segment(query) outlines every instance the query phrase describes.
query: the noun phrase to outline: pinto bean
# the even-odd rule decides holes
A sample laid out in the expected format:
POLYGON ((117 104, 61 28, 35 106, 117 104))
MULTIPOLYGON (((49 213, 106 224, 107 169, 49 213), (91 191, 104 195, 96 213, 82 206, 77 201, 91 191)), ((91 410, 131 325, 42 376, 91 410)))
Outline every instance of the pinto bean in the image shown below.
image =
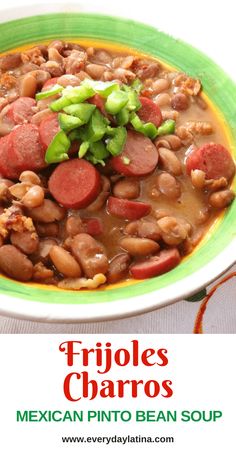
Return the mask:
POLYGON ((54 61, 60 64, 64 63, 63 62, 63 58, 57 49, 53 47, 49 48, 48 49, 48 58, 50 61, 54 61))
POLYGON ((175 178, 171 174, 167 173, 161 173, 157 178, 157 184, 159 189, 161 193, 168 197, 168 198, 175 199, 179 198, 181 194, 181 189, 180 185, 175 178))
POLYGON ((176 150, 180 149, 182 145, 182 143, 179 137, 175 135, 165 135, 164 138, 164 140, 168 142, 170 146, 171 149, 175 151, 176 150))
POLYGON ((66 277, 74 278, 76 277, 80 277, 81 275, 81 270, 80 266, 73 256, 67 251, 61 247, 54 244, 51 248, 49 255, 53 263, 58 271, 66 277))
POLYGON ((42 120, 47 117, 51 116, 52 113, 50 109, 44 109, 40 111, 33 115, 30 122, 38 126, 39 126, 42 120))
POLYGON ((176 135, 180 138, 184 145, 188 145, 192 144, 193 140, 194 140, 194 136, 193 135, 186 127, 182 125, 183 126, 179 126, 176 130, 176 135))
POLYGON ((42 237, 57 237, 59 233, 59 225, 56 223, 44 223, 46 224, 41 223, 37 223, 36 228, 39 236, 42 237))
POLYGON ((91 203, 87 208, 87 211, 94 212, 95 212, 101 209, 106 201, 109 195, 110 189, 110 183, 109 179, 105 176, 101 176, 102 182, 102 189, 96 200, 91 203))
POLYGON ((24 281, 28 281, 32 278, 33 272, 33 265, 26 255, 22 253, 19 249, 12 245, 3 245, 0 249, 0 270, 10 277, 16 280, 26 282, 24 281))
POLYGON ((22 172, 19 178, 20 181, 23 182, 30 183, 34 185, 40 185, 41 183, 41 181, 38 175, 32 171, 28 170, 22 172))
POLYGON ((160 245, 156 242, 150 239, 145 238, 131 237, 124 237, 120 242, 120 247, 126 250, 130 255, 135 256, 146 256, 152 254, 160 250, 160 245))
POLYGON ((21 199, 22 199, 27 192, 31 186, 31 184, 27 182, 23 182, 14 184, 10 187, 9 186, 9 191, 11 195, 20 200, 21 199))
POLYGON ((30 73, 30 72, 26 74, 19 80, 19 93, 21 97, 30 97, 34 99, 37 88, 37 82, 35 77, 30 73))
POLYGON ((215 208, 224 208, 230 205, 230 204, 233 200, 235 197, 235 196, 234 192, 228 189, 224 190, 223 190, 216 192, 215 192, 210 195, 208 200, 210 205, 215 208))
POLYGON ((15 53, 11 54, 8 54, 0 58, 0 70, 5 71, 11 70, 14 69, 19 66, 22 62, 20 53, 15 53))
POLYGON ((170 104, 171 98, 169 94, 167 93, 161 93, 155 97, 154 102, 160 107, 166 106, 170 104))
POLYGON ((107 51, 103 50, 96 50, 94 57, 94 59, 97 63, 98 62, 105 64, 110 64, 112 60, 112 58, 110 54, 107 51))
POLYGON ((39 246, 36 257, 37 257, 37 260, 45 262, 49 260, 49 254, 51 250, 52 246, 57 245, 57 241, 53 239, 46 238, 41 240, 40 239, 39 246))
POLYGON ((72 237, 82 232, 83 232, 84 229, 82 221, 79 215, 75 216, 69 216, 66 221, 65 227, 66 229, 66 233, 68 236, 72 236, 72 237))
POLYGON ((129 267, 131 261, 130 256, 126 253, 122 253, 117 255, 110 261, 110 262, 108 271, 106 277, 107 275, 107 281, 110 283, 115 283, 120 281, 127 276, 129 267))
POLYGON ((27 254, 31 254, 37 251, 39 244, 39 240, 37 234, 34 232, 27 231, 23 232, 20 232, 12 231, 10 237, 11 243, 19 249, 24 253, 27 254))
POLYGON ((113 188, 113 195, 119 198, 130 199, 137 199, 140 193, 140 187, 139 183, 135 180, 129 179, 121 179, 115 184, 113 188))
POLYGON ((137 237, 150 239, 156 241, 157 241, 161 239, 160 229, 157 224, 158 223, 150 221, 144 220, 136 220, 138 221, 134 221, 127 224, 124 230, 125 234, 139 236, 137 237))
POLYGON ((64 70, 61 64, 55 61, 52 61, 50 60, 45 63, 41 64, 40 68, 43 70, 47 71, 52 77, 58 77, 63 75, 64 74, 64 70))
POLYGON ((203 189, 205 186, 205 182, 206 174, 205 172, 201 170, 195 169, 196 170, 191 170, 191 181, 194 187, 198 189, 203 189))
POLYGON ((169 80, 164 78, 159 78, 159 79, 153 82, 152 85, 152 89, 154 93, 156 95, 168 89, 170 84, 169 80))
POLYGON ((104 65, 94 64, 88 64, 85 69, 88 74, 94 79, 99 80, 101 79, 103 75, 105 70, 105 66, 104 65))
POLYGON ((96 274, 100 273, 105 274, 108 269, 108 261, 107 257, 104 253, 104 249, 101 244, 88 234, 82 233, 75 236, 72 241, 71 246, 72 253, 82 268, 85 274, 89 278, 93 278, 96 274))
POLYGON ((160 228, 160 232, 163 240, 167 245, 174 246, 178 245, 187 238, 190 231, 190 225, 186 222, 180 220, 174 217, 171 217, 167 216, 158 220, 157 223, 160 228))
POLYGON ((189 100, 187 96, 183 93, 177 93, 172 97, 171 102, 171 107, 176 110, 179 111, 183 111, 189 108, 189 100))
POLYGON ((63 219, 64 218, 66 213, 65 209, 54 202, 48 199, 44 199, 43 203, 39 206, 32 209, 27 209, 28 214, 33 220, 38 221, 44 223, 51 223, 55 221, 59 221, 63 219))
POLYGON ((44 192, 43 188, 38 185, 33 185, 35 186, 31 187, 23 197, 22 200, 23 205, 28 208, 35 208, 41 206, 44 200, 44 192))
POLYGON ((176 155, 172 151, 168 149, 163 147, 164 148, 159 148, 159 154, 162 165, 164 169, 165 170, 176 176, 178 176, 182 174, 182 167, 180 162, 176 155))
POLYGON ((175 110, 171 111, 173 110, 162 110, 162 116, 163 120, 167 120, 169 119, 177 121, 175 120, 177 120, 179 116, 179 112, 175 110))
POLYGON ((71 86, 78 86, 80 83, 80 81, 77 76, 68 74, 65 74, 58 78, 57 83, 64 87, 71 86))

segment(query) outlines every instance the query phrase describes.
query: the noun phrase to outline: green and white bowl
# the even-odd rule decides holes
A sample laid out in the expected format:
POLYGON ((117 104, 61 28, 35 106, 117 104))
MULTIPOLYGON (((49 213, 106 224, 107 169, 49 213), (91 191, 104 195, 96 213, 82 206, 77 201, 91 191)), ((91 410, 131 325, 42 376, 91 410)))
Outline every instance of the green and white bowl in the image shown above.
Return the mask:
MULTIPOLYGON (((42 321, 70 322, 103 320, 133 315, 149 311, 195 294, 229 268, 236 261, 236 240, 235 235, 236 213, 236 201, 230 208, 221 216, 197 249, 172 271, 159 277, 143 281, 130 281, 95 291, 64 291, 55 287, 41 286, 34 284, 25 284, 11 280, 3 276, 0 277, 0 313, 17 317, 42 321)), ((24 18, 27 14, 23 8, 14 12, 15 21, 7 21, 10 16, 9 11, 1 11, 0 36, 0 53, 7 52, 19 47, 58 38, 84 42, 98 41, 107 44, 128 46, 133 50, 156 57, 165 63, 192 76, 201 78, 205 93, 212 103, 227 133, 230 149, 236 157, 236 130, 235 126, 236 106, 236 91, 234 83, 213 61, 197 50, 184 42, 175 39, 147 25, 129 20, 97 14, 77 13, 79 12, 42 14, 24 18), (224 90, 220 89, 223 84, 224 90)))

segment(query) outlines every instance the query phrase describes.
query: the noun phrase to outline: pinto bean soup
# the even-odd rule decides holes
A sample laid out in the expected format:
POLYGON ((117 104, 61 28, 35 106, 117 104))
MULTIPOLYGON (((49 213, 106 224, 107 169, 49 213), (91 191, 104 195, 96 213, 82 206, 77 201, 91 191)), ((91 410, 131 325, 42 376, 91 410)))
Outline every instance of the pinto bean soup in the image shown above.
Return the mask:
POLYGON ((127 279, 145 279, 162 274, 176 267, 184 256, 191 253, 224 208, 228 207, 235 197, 230 187, 235 171, 235 165, 229 150, 225 135, 218 119, 202 96, 201 81, 179 72, 169 70, 156 60, 150 58, 103 48, 83 47, 75 43, 58 41, 45 45, 39 45, 21 52, 3 55, 0 60, 0 273, 22 282, 32 281, 47 284, 53 284, 65 289, 97 288, 102 284, 111 284, 127 279))

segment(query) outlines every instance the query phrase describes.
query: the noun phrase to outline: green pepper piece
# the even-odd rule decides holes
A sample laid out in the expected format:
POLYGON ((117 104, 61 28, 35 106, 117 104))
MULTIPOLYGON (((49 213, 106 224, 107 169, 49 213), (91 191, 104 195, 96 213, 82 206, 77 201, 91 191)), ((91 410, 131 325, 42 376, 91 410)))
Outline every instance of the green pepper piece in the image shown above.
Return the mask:
POLYGON ((107 112, 113 115, 117 114, 128 102, 128 93, 120 90, 118 91, 114 91, 109 95, 105 104, 105 108, 107 112))
POLYGON ((79 158, 83 158, 87 152, 89 148, 90 145, 88 141, 84 141, 80 146, 79 153, 78 151, 78 156, 79 158))
POLYGON ((75 141, 76 140, 80 140, 81 138, 81 128, 77 129, 74 129, 74 130, 70 132, 68 136, 71 142, 75 141))
POLYGON ((139 100, 137 92, 135 90, 129 89, 128 96, 128 102, 127 107, 130 112, 139 110, 141 107, 141 102, 139 100))
POLYGON ((65 95, 65 97, 71 101, 71 104, 75 104, 84 102, 86 100, 94 95, 95 93, 92 87, 86 84, 81 84, 80 86, 72 88, 68 88, 64 90, 63 95, 65 95))
POLYGON ((45 155, 45 160, 48 164, 60 162, 69 159, 68 154, 67 154, 69 150, 71 143, 64 131, 59 131, 54 138, 48 147, 48 148, 45 155))
POLYGON ((89 123, 88 122, 93 112, 96 108, 96 106, 92 104, 85 103, 81 103, 79 104, 73 104, 64 108, 64 111, 68 114, 79 118, 83 124, 89 123))
POLYGON ((114 156, 115 156, 119 155, 122 151, 126 141, 127 135, 127 131, 125 127, 116 127, 118 128, 114 128, 114 135, 108 141, 107 146, 107 150, 114 156))
POLYGON ((100 113, 98 109, 96 108, 93 113, 88 123, 86 133, 87 137, 86 141, 87 140, 90 142, 94 142, 98 141, 102 139, 106 131, 107 127, 107 121, 104 116, 100 113))
POLYGON ((137 78, 132 82, 131 86, 139 95, 142 90, 143 88, 143 85, 139 78, 137 78))
POLYGON ((156 135, 160 136, 168 134, 173 134, 175 131, 175 121, 170 119, 167 119, 162 125, 158 127, 158 134, 156 135))
POLYGON ((150 122, 144 123, 142 122, 136 113, 131 113, 131 117, 130 122, 136 131, 137 131, 152 139, 153 139, 158 135, 158 131, 154 124, 150 122))
POLYGON ((105 144, 101 141, 97 141, 97 142, 90 143, 90 151, 94 157, 95 157, 99 160, 101 160, 105 159, 110 156, 110 155, 106 148, 105 144))
POLYGON ((83 82, 86 85, 88 85, 93 88, 95 92, 101 96, 101 97, 106 98, 114 91, 115 91, 119 90, 120 86, 119 85, 116 81, 107 82, 90 80, 91 79, 88 79, 83 82))
POLYGON ((38 92, 35 97, 37 101, 44 99, 57 94, 64 90, 64 87, 61 86, 57 84, 55 84, 51 89, 46 91, 38 92))
POLYGON ((118 125, 122 126, 126 125, 129 121, 130 116, 129 111, 126 106, 125 108, 122 108, 120 112, 116 115, 116 121, 118 125))
POLYGON ((63 131, 67 132, 72 130, 82 125, 83 123, 79 118, 65 114, 61 113, 59 113, 58 118, 60 127, 63 131))
POLYGON ((91 154, 87 155, 86 156, 86 160, 90 161, 91 162, 95 165, 100 164, 103 166, 105 166, 105 162, 102 160, 98 159, 94 156, 91 154))
POLYGON ((155 125, 151 122, 148 122, 143 124, 143 132, 145 135, 146 136, 153 140, 154 139, 157 137, 158 133, 158 131, 155 125))
POLYGON ((63 109, 67 106, 71 104, 71 101, 64 96, 62 96, 57 100, 53 102, 49 105, 49 108, 54 112, 58 112, 63 109))

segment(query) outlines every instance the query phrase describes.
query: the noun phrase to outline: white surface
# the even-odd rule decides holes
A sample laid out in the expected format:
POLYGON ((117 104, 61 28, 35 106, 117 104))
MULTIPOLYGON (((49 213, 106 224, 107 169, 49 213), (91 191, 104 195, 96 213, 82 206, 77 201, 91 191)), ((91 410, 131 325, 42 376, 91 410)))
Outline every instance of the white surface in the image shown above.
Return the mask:
MULTIPOLYGON (((231 76, 235 78, 235 58, 231 56, 234 54, 234 43, 231 37, 234 24, 234 4, 228 0, 224 1, 224 8, 220 5, 208 3, 201 0, 196 3, 191 5, 187 0, 171 1, 166 2, 145 0, 145 8, 143 2, 129 1, 120 0, 119 2, 103 1, 95 1, 87 0, 86 2, 86 11, 100 11, 102 6, 107 14, 124 16, 149 23, 168 33, 181 38, 194 45, 206 53, 222 66, 231 76)), ((154 316, 158 318, 161 313, 166 313, 165 311, 161 311, 141 317, 116 322, 116 332, 124 332, 124 327, 130 329, 129 323, 142 323, 142 332, 165 332, 165 329, 154 325, 155 320, 154 316), (150 330, 150 321, 152 325, 150 330)), ((56 328, 60 333, 60 325, 56 326, 42 325, 27 323, 23 326, 15 320, 8 320, 2 319, 2 324, 0 321, 0 332, 14 332, 14 325, 19 326, 23 332, 40 332, 41 328, 47 333, 56 328)), ((179 325, 177 326, 177 316, 179 312, 183 313, 183 302, 168 308, 172 318, 168 315, 166 324, 167 332, 181 332, 179 325), (172 329, 168 326, 172 319, 172 329)), ((49 6, 53 11, 53 4, 60 5, 62 11, 76 9, 71 3, 52 1, 49 6)), ((109 328, 109 323, 88 325, 85 332, 96 332, 96 325, 100 330, 109 328)), ((32 15, 35 9, 32 5, 32 1, 25 0, 24 4, 29 4, 28 15, 32 15)), ((226 325, 224 332, 236 332, 236 320, 234 320, 233 328, 229 329, 226 325)), ((85 10, 83 6, 84 2, 79 1, 73 4, 81 11, 85 10)), ((20 4, 15 0, 8 0, 7 7, 15 6, 20 4)), ((186 316, 185 331, 190 332, 188 320, 190 316, 186 316)), ((41 4, 47 4, 46 1, 41 0, 41 4)), ((17 12, 13 10, 12 18, 17 12)), ((65 325, 61 331, 66 332, 65 325)), ((233 291, 231 296, 235 296, 235 290, 233 291)), ((33 5, 39 3, 34 1, 33 5)), ((191 303, 190 307, 195 307, 191 303)))

